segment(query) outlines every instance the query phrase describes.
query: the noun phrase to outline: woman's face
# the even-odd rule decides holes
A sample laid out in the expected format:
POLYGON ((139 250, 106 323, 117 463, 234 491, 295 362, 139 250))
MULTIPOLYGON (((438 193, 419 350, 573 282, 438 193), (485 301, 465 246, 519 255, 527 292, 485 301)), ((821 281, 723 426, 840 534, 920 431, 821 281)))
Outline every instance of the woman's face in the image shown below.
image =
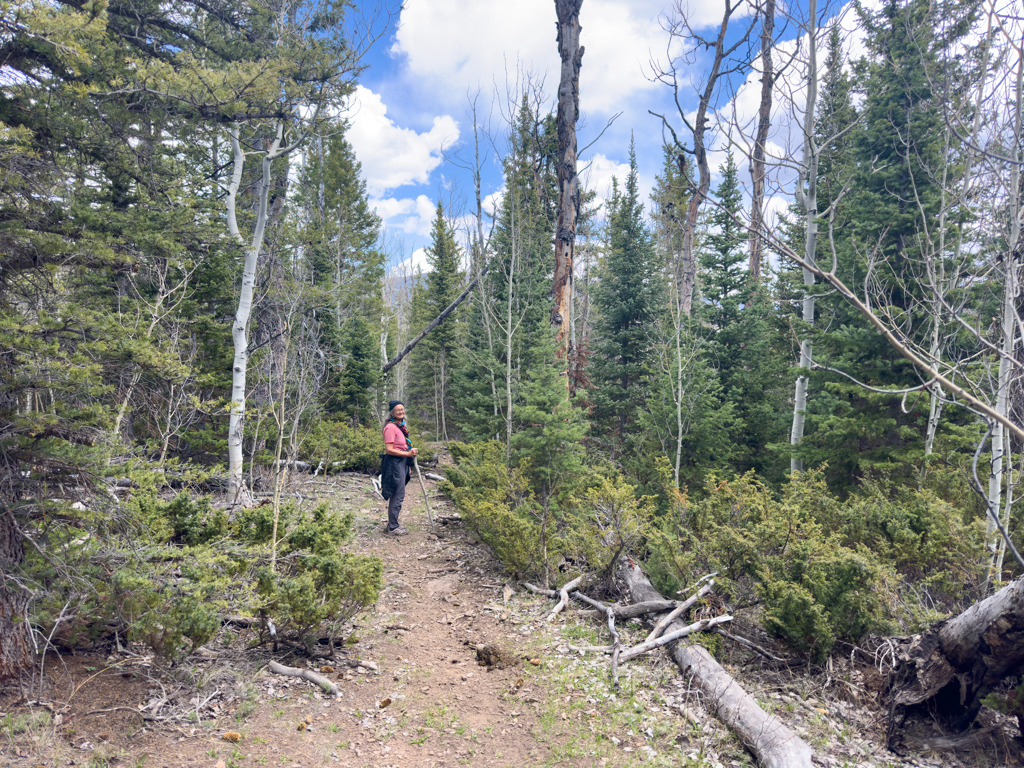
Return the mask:
POLYGON ((400 421, 405 418, 405 410, 404 405, 397 405, 391 412, 392 416, 395 420, 400 421))

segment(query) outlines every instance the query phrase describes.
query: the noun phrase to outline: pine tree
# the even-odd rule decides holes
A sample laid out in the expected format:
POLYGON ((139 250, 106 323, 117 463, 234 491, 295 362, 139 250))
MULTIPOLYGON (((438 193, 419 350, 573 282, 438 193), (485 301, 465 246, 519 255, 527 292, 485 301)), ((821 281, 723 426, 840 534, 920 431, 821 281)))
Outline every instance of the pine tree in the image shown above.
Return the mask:
POLYGON ((546 338, 550 315, 555 191, 556 176, 554 170, 556 139, 553 118, 539 116, 524 96, 509 138, 509 151, 503 162, 506 190, 499 209, 489 256, 489 270, 471 310, 471 326, 482 331, 467 335, 467 349, 456 380, 459 425, 465 434, 485 439, 499 438, 510 454, 512 436, 521 426, 519 411, 523 401, 522 387, 534 367, 548 365, 550 361, 541 351, 541 340, 546 338))
POLYGON ((512 461, 530 481, 536 502, 535 514, 541 529, 542 556, 546 572, 550 570, 547 542, 553 536, 579 485, 583 467, 583 438, 587 430, 581 410, 575 406, 569 397, 564 374, 564 362, 557 357, 554 333, 550 328, 541 328, 535 338, 536 352, 541 361, 530 368, 521 386, 521 403, 517 414, 521 425, 512 438, 512 461))
MULTIPOLYGON (((869 57, 857 66, 865 89, 860 126, 832 148, 818 172, 822 187, 834 197, 845 183, 851 191, 836 212, 834 231, 839 271, 846 285, 863 285, 870 269, 875 304, 912 331, 912 343, 927 345, 926 303, 916 276, 928 237, 935 238, 942 195, 940 180, 956 184, 955 154, 946 153, 941 96, 932 89, 945 79, 955 94, 960 73, 956 66, 939 63, 954 58, 943 52, 962 35, 971 13, 966 10, 959 22, 941 30, 935 19, 937 8, 923 0, 888 0, 875 14, 863 13, 869 57)), ((812 374, 805 439, 797 451, 808 464, 828 462, 831 481, 842 487, 875 468, 909 475, 922 455, 927 418, 924 399, 905 410, 901 397, 868 391, 843 377, 821 372, 812 374)), ((844 303, 832 297, 819 302, 820 326, 830 328, 815 335, 815 357, 871 386, 902 388, 920 383, 915 369, 844 303)), ((830 46, 818 132, 839 131, 853 114, 850 83, 841 70, 837 44, 830 46)), ((819 239, 819 259, 830 264, 832 256, 827 236, 819 239)), ((822 211, 832 200, 820 195, 819 207, 822 211)))
POLYGON ((742 199, 734 157, 731 150, 720 169, 721 181, 715 192, 717 200, 710 217, 710 230, 706 236, 699 260, 702 270, 701 286, 704 300, 703 317, 712 330, 719 332, 736 323, 742 306, 748 298, 746 271, 743 266, 746 260, 746 243, 749 237, 740 219, 742 199))
POLYGON ((621 449, 637 417, 638 410, 644 399, 653 369, 652 354, 655 331, 665 304, 665 286, 663 278, 663 262, 654 246, 654 240, 643 216, 643 206, 639 199, 637 166, 635 148, 630 144, 630 170, 622 193, 615 188, 609 206, 609 246, 600 270, 599 282, 593 293, 597 313, 595 354, 593 358, 591 378, 596 390, 592 395, 594 421, 611 441, 621 449))
MULTIPOLYGON (((749 284, 747 272, 747 234, 741 224, 742 193, 732 152, 720 169, 721 180, 715 194, 717 199, 701 254, 703 300, 698 316, 703 325, 697 333, 707 339, 704 349, 708 365, 715 367, 721 389, 717 397, 735 420, 731 429, 731 445, 726 451, 733 467, 739 471, 757 469, 779 480, 781 466, 778 458, 765 450, 768 445, 782 439, 788 426, 788 348, 782 342, 773 311, 771 282, 765 276, 757 287, 749 284)), ((725 412, 717 418, 726 419, 725 412)))
POLYGON ((368 424, 373 415, 371 406, 377 389, 380 352, 380 325, 383 312, 381 286, 384 275, 384 257, 378 247, 381 221, 369 205, 365 181, 361 176, 361 166, 344 134, 344 129, 325 137, 318 137, 311 146, 302 180, 298 209, 302 218, 299 237, 306 241, 305 251, 311 271, 314 285, 320 289, 324 308, 316 313, 323 328, 323 344, 329 351, 332 373, 324 389, 323 399, 330 413, 336 413, 354 424, 368 424))
MULTIPOLYGON (((461 306, 451 314, 414 349, 410 370, 413 381, 410 398, 424 413, 432 412, 438 439, 448 439, 448 415, 452 402, 451 381, 454 370, 458 367, 463 323, 461 319, 463 311, 461 306)), ((458 297, 462 290, 463 274, 460 268, 461 252, 455 240, 454 231, 446 218, 442 204, 438 202, 427 255, 431 270, 427 273, 419 302, 414 302, 414 327, 421 327, 438 315, 458 297)))

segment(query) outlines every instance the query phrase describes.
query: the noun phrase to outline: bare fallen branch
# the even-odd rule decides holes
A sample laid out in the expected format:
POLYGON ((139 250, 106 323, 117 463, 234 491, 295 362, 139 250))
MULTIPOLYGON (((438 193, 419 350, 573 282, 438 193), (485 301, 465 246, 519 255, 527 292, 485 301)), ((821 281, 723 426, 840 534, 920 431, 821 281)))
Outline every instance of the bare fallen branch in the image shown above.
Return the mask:
POLYGON ((786 664, 786 660, 774 655, 766 649, 741 636, 733 634, 717 626, 714 630, 716 634, 739 643, 748 647, 759 654, 773 661, 786 664))
POLYGON ((285 666, 274 661, 269 661, 269 669, 276 674, 302 678, 319 686, 331 694, 336 696, 340 694, 340 690, 337 685, 311 670, 285 666))
POLYGON ((575 589, 583 579, 583 574, 564 585, 559 592, 559 601, 547 618, 547 621, 552 621, 565 607, 568 603, 569 597, 569 591, 575 589))
POLYGON ((522 582, 522 586, 532 593, 551 598, 557 598, 560 596, 558 591, 549 589, 542 588, 526 582, 522 582))
POLYGON ((658 621, 652 631, 647 638, 647 642, 655 640, 663 631, 668 626, 687 610, 693 606, 700 599, 709 593, 714 585, 714 580, 712 579, 695 594, 682 603, 673 610, 658 621))
POLYGON ((699 631, 704 631, 720 624, 732 621, 732 617, 727 615, 699 621, 653 640, 646 641, 622 653, 620 657, 620 661, 625 661, 665 645, 699 631))

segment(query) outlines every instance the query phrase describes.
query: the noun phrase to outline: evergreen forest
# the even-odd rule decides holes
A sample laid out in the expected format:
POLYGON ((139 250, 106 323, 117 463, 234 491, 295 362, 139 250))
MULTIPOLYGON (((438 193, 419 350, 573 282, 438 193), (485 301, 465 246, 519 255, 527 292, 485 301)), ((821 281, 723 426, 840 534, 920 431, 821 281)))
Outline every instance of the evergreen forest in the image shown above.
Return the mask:
MULTIPOLYGON (((637 561, 660 593, 674 596, 715 572, 717 593, 802 663, 821 665, 867 638, 918 634, 1021 582, 1024 520, 1017 481, 1024 476, 1024 34, 1019 13, 969 0, 893 0, 845 6, 725 0, 713 27, 699 28, 668 7, 663 36, 678 56, 654 67, 652 76, 678 107, 630 128, 663 137, 653 189, 643 190, 637 144, 617 148, 629 165, 606 192, 587 187, 575 123, 588 54, 563 49, 587 40, 586 0, 556 0, 563 81, 556 87, 525 75, 501 87, 502 116, 445 156, 469 171, 459 195, 438 191, 423 266, 402 259, 368 189, 346 107, 366 70, 366 52, 390 35, 400 10, 329 0, 291 4, 271 0, 0 0, 0 679, 31 669, 43 644, 69 648, 115 624, 168 660, 182 660, 218 633, 225 613, 252 615, 294 638, 337 633, 379 596, 384 564, 351 549, 352 515, 329 507, 295 504, 297 480, 379 472, 388 401, 403 400, 420 462, 443 474, 446 498, 513 579, 553 590, 582 575, 594 596, 614 602, 623 563, 637 561), (483 204, 481 149, 490 149, 503 183, 493 208, 483 204)), ((1018 695, 1024 647, 1004 671, 973 690, 967 710, 991 694, 1024 717, 1018 695)))

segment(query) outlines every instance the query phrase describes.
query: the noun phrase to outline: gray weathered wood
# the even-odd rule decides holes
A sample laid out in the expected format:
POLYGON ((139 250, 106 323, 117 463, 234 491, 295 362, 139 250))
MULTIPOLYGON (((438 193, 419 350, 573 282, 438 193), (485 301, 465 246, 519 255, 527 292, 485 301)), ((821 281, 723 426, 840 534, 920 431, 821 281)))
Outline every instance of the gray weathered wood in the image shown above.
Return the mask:
MULTIPOLYGON (((703 646, 675 644, 668 652, 685 676, 690 676, 703 695, 707 704, 725 724, 731 728, 765 768, 812 768, 812 750, 797 734, 776 717, 763 711, 758 705, 714 659, 703 646)), ((628 587, 634 601, 651 601, 661 597, 635 563, 627 560, 619 570, 628 587)), ((675 622, 666 629, 670 632, 683 628, 681 622, 675 622)))
POLYGON ((947 697, 929 704, 929 710, 945 717, 962 731, 973 722, 981 706, 981 699, 1005 678, 1024 674, 1024 577, 1011 583, 995 594, 973 605, 964 612, 924 633, 897 641, 895 655, 899 663, 889 687, 891 700, 896 707, 914 706, 932 700, 948 685, 954 685, 959 696, 947 697))
POLYGON ((579 115, 579 77, 584 48, 580 43, 581 27, 579 17, 582 0, 555 0, 557 23, 557 44, 561 62, 556 121, 557 127, 557 178, 559 197, 555 239, 555 263, 553 285, 552 325, 557 327, 557 342, 563 349, 570 319, 574 244, 580 203, 580 194, 577 173, 577 150, 576 125, 579 115))

